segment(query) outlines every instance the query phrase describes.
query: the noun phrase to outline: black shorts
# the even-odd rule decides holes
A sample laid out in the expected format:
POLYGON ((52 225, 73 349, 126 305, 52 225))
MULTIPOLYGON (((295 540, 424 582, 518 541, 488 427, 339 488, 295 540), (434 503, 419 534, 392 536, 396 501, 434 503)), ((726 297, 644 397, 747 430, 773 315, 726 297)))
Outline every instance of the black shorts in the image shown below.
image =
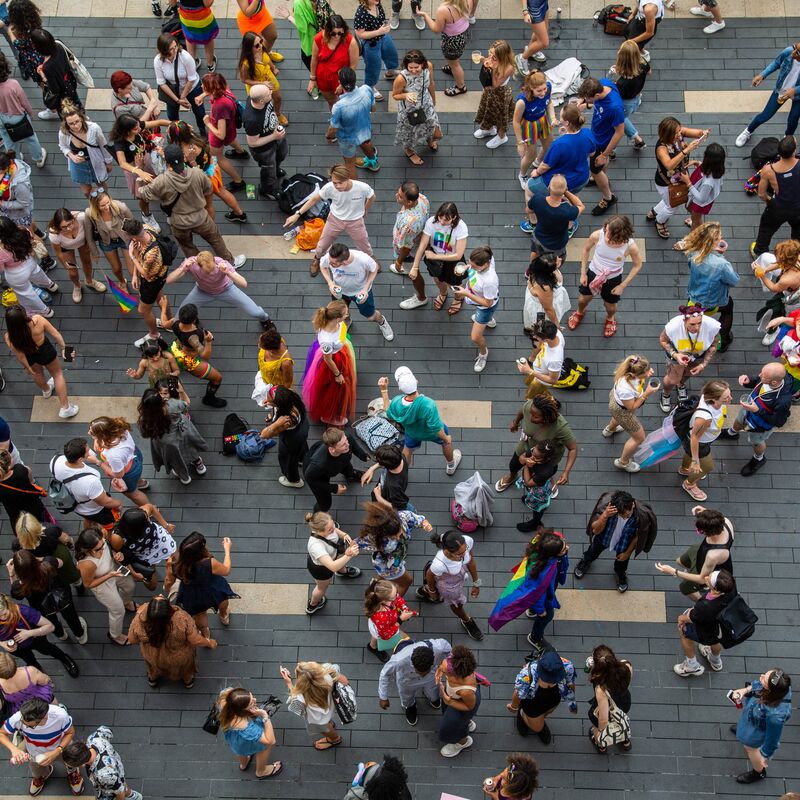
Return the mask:
POLYGON ((598 166, 596 163, 596 158, 602 154, 602 148, 598 148, 589 158, 589 166, 591 174, 596 175, 603 171, 607 167, 608 161, 602 166, 598 166))
POLYGON ((329 580, 333 578, 334 574, 332 571, 321 565, 316 565, 308 555, 307 560, 307 569, 311 576, 316 580, 329 580))
POLYGON ((26 354, 26 358, 30 366, 36 365, 45 366, 57 359, 58 355, 56 349, 50 340, 46 338, 43 343, 34 353, 26 354))
MULTIPOLYGON (((603 301, 610 304, 615 304, 619 302, 620 297, 612 293, 613 289, 621 284, 622 280, 622 274, 608 280, 603 285, 601 289, 600 296, 603 301)), ((587 269, 587 285, 579 284, 578 290, 580 295, 588 296, 593 294, 589 286, 596 276, 591 269, 587 269)))
POLYGON ((429 276, 453 286, 461 285, 466 280, 466 275, 456 276, 454 269, 457 262, 426 258, 425 256, 424 260, 429 276))
POLYGON ((88 521, 98 525, 104 527, 114 524, 117 519, 109 508, 103 508, 101 511, 93 515, 78 514, 88 521))
POLYGON ((554 704, 551 698, 544 696, 540 698, 536 694, 531 698, 521 700, 520 707, 523 713, 529 718, 536 718, 544 715, 556 708, 560 704, 560 699, 554 704))
POLYGON ((151 282, 140 277, 139 282, 139 293, 140 301, 145 304, 152 305, 156 302, 159 295, 165 284, 166 279, 166 275, 151 282))

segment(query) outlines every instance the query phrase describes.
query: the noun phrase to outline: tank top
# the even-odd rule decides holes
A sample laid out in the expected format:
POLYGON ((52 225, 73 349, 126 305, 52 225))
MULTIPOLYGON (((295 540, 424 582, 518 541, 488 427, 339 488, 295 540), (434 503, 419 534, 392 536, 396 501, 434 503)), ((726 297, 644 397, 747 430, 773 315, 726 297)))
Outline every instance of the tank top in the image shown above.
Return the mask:
MULTIPOLYGON (((96 576, 102 576, 116 569, 117 565, 112 556, 110 546, 106 542, 102 554, 99 559, 88 553, 85 558, 96 566, 96 576)), ((96 589, 101 587, 94 587, 96 589)))
POLYGON ((452 7, 448 6, 447 8, 451 21, 445 23, 443 30, 443 35, 450 37, 456 36, 465 32, 469 27, 469 21, 467 16, 462 16, 457 20, 454 19, 454 15, 452 7))
POLYGON ((16 713, 24 702, 35 698, 41 699, 50 704, 54 697, 53 687, 49 684, 43 685, 38 685, 33 683, 30 677, 28 666, 24 667, 26 676, 28 680, 28 685, 22 689, 16 692, 6 693, 0 689, 0 696, 4 697, 11 714, 16 713))
POLYGON ((620 245, 610 245, 605 238, 605 229, 600 229, 599 234, 599 240, 591 260, 589 267, 595 274, 602 272, 608 273, 608 278, 612 278, 622 273, 626 252, 635 241, 631 239, 620 245))
MULTIPOLYGON (((705 537, 698 548, 697 555, 697 569, 700 570, 705 562, 707 555, 710 551, 721 549, 730 549, 733 543, 729 527, 726 521, 724 530, 727 534, 727 538, 725 542, 711 545, 705 537)), ((717 570, 726 570, 732 574, 732 560, 729 553, 728 559, 714 568, 717 570)))
POLYGON ((637 9, 636 17, 643 20, 645 18, 644 11, 644 5, 657 5, 656 20, 660 20, 664 14, 664 5, 663 0, 643 0, 637 9))
POLYGON ((800 160, 797 160, 794 166, 785 172, 779 172, 775 171, 777 186, 777 191, 772 202, 797 208, 800 208, 800 160))
POLYGON ((198 337, 201 346, 204 345, 205 330, 200 327, 188 332, 182 331, 180 328, 180 324, 177 320, 171 328, 172 332, 178 340, 183 348, 188 350, 189 352, 193 352, 193 348, 189 340, 194 336, 198 337))
POLYGON ((669 172, 658 158, 657 152, 660 146, 664 146, 670 159, 674 158, 683 148, 685 143, 683 136, 679 133, 677 138, 672 144, 667 144, 658 139, 654 150, 657 166, 655 177, 655 183, 660 186, 668 186, 673 175, 678 174, 687 170, 688 166, 689 157, 684 155, 681 161, 676 168, 669 172))
POLYGON ((716 409, 708 405, 705 400, 701 397, 699 401, 697 409, 691 417, 690 430, 697 418, 704 420, 711 418, 711 423, 699 439, 700 443, 710 444, 718 438, 724 425, 727 412, 727 406, 723 404, 720 408, 716 409))

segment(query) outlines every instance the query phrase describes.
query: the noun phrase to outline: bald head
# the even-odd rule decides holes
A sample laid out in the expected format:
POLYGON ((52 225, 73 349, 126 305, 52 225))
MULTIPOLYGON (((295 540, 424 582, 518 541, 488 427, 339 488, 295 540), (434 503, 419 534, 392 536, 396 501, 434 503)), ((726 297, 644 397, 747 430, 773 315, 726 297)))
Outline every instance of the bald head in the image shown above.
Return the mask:
POLYGON ((550 194, 556 197, 563 197, 567 189, 567 182, 565 178, 562 174, 557 174, 552 177, 549 186, 550 194))
POLYGON ((780 362, 770 362, 762 367, 760 374, 762 382, 767 383, 774 387, 780 384, 785 379, 786 373, 785 367, 780 362))
POLYGON ((250 99, 259 106, 264 104, 270 100, 271 96, 271 90, 266 84, 256 84, 251 87, 250 94, 250 99))

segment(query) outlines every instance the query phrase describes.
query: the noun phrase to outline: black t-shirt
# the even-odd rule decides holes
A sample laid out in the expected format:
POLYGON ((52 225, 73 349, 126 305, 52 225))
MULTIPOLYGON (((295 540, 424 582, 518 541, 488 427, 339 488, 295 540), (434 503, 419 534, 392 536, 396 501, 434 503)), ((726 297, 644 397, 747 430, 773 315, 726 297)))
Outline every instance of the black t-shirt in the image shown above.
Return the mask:
POLYGON ((13 528, 16 523, 17 519, 21 513, 28 512, 32 514, 38 519, 42 519, 44 512, 41 496, 31 482, 27 466, 16 464, 12 469, 10 476, 0 482, 0 501, 9 517, 13 528))
POLYGON ((123 140, 114 141, 113 146, 116 153, 123 152, 125 156, 127 163, 133 165, 138 151, 144 150, 145 144, 144 138, 140 134, 136 134, 133 141, 123 140))
POLYGON ((395 510, 404 510, 408 507, 409 499, 406 493, 409 477, 409 467, 408 462, 405 457, 402 457, 402 469, 399 473, 394 473, 387 469, 384 472, 381 488, 383 498, 392 505, 395 510))
POLYGON ((528 207, 535 212, 537 219, 534 235, 543 246, 554 251, 559 251, 566 247, 569 238, 568 233, 569 223, 578 218, 578 209, 566 200, 557 207, 550 206, 545 196, 534 194, 528 202, 528 207))
MULTIPOLYGON (((242 117, 243 125, 246 135, 256 137, 266 136, 273 132, 279 123, 271 100, 262 109, 254 108, 248 97, 242 117)), ((275 144, 274 141, 261 146, 249 148, 255 152, 262 152, 275 144)))
POLYGON ((631 78, 625 78, 621 77, 617 79, 616 85, 623 100, 628 100, 637 97, 643 90, 650 68, 650 63, 643 63, 641 72, 638 76, 631 78))
POLYGON ((699 643, 709 645, 719 643, 719 625, 717 621, 717 616, 729 603, 735 596, 735 592, 730 592, 708 600, 707 595, 698 600, 691 612, 691 619, 696 631, 699 643))
POLYGON ((535 482, 537 486, 542 486, 558 471, 558 462, 552 461, 550 462, 538 463, 529 468, 531 471, 535 482))

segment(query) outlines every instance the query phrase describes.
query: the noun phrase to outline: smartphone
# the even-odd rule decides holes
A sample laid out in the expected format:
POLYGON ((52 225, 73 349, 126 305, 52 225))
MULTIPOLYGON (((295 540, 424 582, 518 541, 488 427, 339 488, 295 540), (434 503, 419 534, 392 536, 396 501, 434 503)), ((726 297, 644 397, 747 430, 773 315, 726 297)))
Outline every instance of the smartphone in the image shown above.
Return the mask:
POLYGON ((124 565, 120 565, 115 572, 121 576, 126 577, 130 575, 130 569, 124 565))
POLYGON ((741 698, 737 699, 735 695, 734 689, 727 692, 726 696, 733 705, 740 709, 744 706, 743 705, 741 698))
POLYGON ((66 346, 64 349, 64 362, 73 362, 75 355, 75 348, 71 346, 66 346))

